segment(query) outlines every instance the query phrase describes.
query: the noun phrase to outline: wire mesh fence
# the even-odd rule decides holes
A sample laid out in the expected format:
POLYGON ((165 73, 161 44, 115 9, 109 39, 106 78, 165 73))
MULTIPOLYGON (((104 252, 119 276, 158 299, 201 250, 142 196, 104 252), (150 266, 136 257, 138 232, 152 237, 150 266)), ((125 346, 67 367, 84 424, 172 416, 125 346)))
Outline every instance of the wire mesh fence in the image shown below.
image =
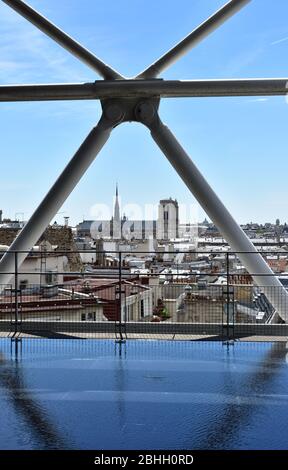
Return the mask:
MULTIPOLYGON (((131 254, 113 253, 113 264, 108 265, 102 252, 94 256, 102 259, 101 263, 85 262, 78 272, 61 259, 60 265, 62 269, 49 269, 49 253, 45 252, 45 263, 42 253, 28 255, 29 263, 33 262, 33 269, 28 270, 26 265, 12 272, 10 284, 0 285, 0 330, 2 336, 20 334, 27 336, 105 338, 114 337, 120 339, 131 338, 218 339, 234 339, 251 336, 266 337, 288 336, 288 327, 275 307, 283 304, 282 312, 286 306, 284 295, 286 278, 284 273, 273 275, 282 280, 279 286, 269 286, 263 276, 263 285, 256 285, 251 274, 247 273, 239 263, 237 255, 231 252, 221 256, 214 253, 185 253, 181 263, 175 264, 175 258, 180 252, 172 253, 169 261, 154 254, 145 253, 136 266, 135 259, 131 254)), ((57 257, 69 258, 79 256, 79 252, 57 252, 57 257)))

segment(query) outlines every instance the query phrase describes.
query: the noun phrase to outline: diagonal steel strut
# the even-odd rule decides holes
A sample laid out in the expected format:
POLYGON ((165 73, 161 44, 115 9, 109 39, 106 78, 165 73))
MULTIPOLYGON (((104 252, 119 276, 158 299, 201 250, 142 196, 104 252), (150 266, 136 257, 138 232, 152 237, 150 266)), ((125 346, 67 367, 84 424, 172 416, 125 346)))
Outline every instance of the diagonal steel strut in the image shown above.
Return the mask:
POLYGON ((31 7, 21 0, 1 0, 5 3, 47 35, 83 62, 106 79, 118 79, 124 78, 109 66, 103 62, 88 50, 68 35, 31 7))
POLYGON ((147 124, 151 132, 151 136, 167 158, 182 180, 217 227, 232 249, 237 255, 247 270, 252 276, 256 284, 262 288, 266 296, 282 318, 283 320, 288 321, 288 293, 273 272, 256 248, 229 212, 175 137, 166 125, 164 125, 156 113, 154 119, 147 124))
POLYGON ((37 242, 51 221, 70 194, 109 138, 112 127, 111 122, 103 115, 96 127, 91 131, 62 173, 56 181, 24 227, 18 235, 8 250, 0 261, 0 285, 3 286, 9 283, 13 276, 13 272, 15 268, 15 259, 14 252, 19 251, 17 258, 19 268, 30 251, 37 242))
POLYGON ((209 18, 205 21, 171 49, 137 76, 137 78, 146 79, 156 77, 185 54, 189 51, 231 17, 250 2, 252 0, 230 0, 230 1, 209 18))

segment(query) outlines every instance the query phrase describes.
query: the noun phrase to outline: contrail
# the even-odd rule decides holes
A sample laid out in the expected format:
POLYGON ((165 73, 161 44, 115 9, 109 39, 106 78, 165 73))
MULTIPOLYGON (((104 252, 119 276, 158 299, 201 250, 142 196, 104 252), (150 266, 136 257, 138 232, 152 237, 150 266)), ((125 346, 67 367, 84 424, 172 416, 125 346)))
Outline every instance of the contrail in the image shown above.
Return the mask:
POLYGON ((271 45, 275 45, 286 41, 288 40, 288 36, 286 37, 285 37, 279 40, 272 42, 271 45))

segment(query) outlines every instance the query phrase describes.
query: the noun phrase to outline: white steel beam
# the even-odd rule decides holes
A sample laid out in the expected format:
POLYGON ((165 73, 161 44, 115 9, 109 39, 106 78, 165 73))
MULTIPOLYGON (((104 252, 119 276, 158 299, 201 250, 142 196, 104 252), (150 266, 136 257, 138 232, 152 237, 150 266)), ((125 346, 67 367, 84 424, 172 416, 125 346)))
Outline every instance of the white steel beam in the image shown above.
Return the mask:
POLYGON ((190 97, 222 97, 245 96, 276 96, 287 95, 288 91, 288 78, 263 79, 258 79, 209 80, 188 80, 184 81, 178 80, 129 80, 105 81, 101 80, 91 83, 50 84, 28 85, 0 85, 0 102, 29 101, 72 100, 89 100, 119 98, 131 97, 135 98, 159 96, 163 98, 190 97))
POLYGON ((29 252, 38 241, 52 219, 56 214, 100 151, 108 139, 112 129, 111 125, 106 119, 102 117, 98 124, 89 134, 73 157, 40 204, 0 261, 0 285, 3 286, 9 283, 15 271, 15 257, 14 252, 19 251, 17 258, 17 264, 19 268, 29 252))
POLYGON ((153 124, 149 125, 152 137, 188 188, 211 219, 218 228, 231 247, 233 251, 237 252, 239 258, 247 270, 253 277, 258 286, 262 287, 263 291, 283 320, 288 321, 288 293, 268 265, 241 228, 234 219, 185 151, 167 126, 162 123, 160 119, 155 119, 153 124))
POLYGON ((27 4, 21 0, 1 0, 9 6, 48 36, 68 51, 106 79, 118 79, 124 78, 109 66, 102 61, 76 41, 27 4))
POLYGON ((157 77, 162 72, 170 66, 181 57, 189 51, 231 17, 250 2, 252 0, 231 0, 200 25, 181 41, 136 77, 139 79, 145 79, 157 77))

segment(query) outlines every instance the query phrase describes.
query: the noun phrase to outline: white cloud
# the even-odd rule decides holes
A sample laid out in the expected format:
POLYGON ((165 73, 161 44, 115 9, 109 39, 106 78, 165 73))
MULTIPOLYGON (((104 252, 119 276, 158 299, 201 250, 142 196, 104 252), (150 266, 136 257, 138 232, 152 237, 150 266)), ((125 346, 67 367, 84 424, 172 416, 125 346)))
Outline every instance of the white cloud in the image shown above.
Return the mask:
POLYGON ((33 189, 33 184, 23 183, 19 182, 4 182, 6 183, 1 183, 1 187, 0 190, 1 192, 5 191, 5 192, 9 191, 14 192, 14 191, 27 190, 33 189))
POLYGON ((240 73, 245 69, 256 62, 263 53, 263 47, 254 46, 250 51, 246 50, 241 53, 237 54, 230 60, 225 68, 225 75, 236 75, 240 73))
POLYGON ((263 98, 257 98, 249 100, 246 102, 252 103, 265 102, 269 101, 269 98, 261 97, 263 98))
POLYGON ((82 65, 77 63, 77 59, 75 59, 75 67, 70 61, 69 53, 64 50, 49 38, 14 12, 4 5, 0 5, 0 84, 36 82, 71 82, 84 81, 89 73, 85 74, 85 69, 81 70, 82 65))
POLYGON ((281 39, 275 41, 270 44, 271 45, 276 45, 286 41, 288 41, 288 36, 286 37, 285 37, 281 39))
MULTIPOLYGON (((0 85, 38 83, 66 83, 91 81, 91 71, 52 40, 46 36, 35 27, 1 2, 0 5, 0 85)), ((33 104, 33 112, 61 117, 65 117, 73 108, 79 115, 79 103, 66 102, 59 101, 56 106, 46 106, 44 109, 42 105, 33 104)), ((94 113, 96 117, 99 112, 98 107, 95 103, 83 103, 81 105, 81 116, 94 113)), ((29 103, 22 103, 21 110, 25 106, 29 109, 29 103)), ((4 110, 4 103, 1 103, 1 110, 4 110)), ((9 105, 5 109, 10 110, 9 105)))

